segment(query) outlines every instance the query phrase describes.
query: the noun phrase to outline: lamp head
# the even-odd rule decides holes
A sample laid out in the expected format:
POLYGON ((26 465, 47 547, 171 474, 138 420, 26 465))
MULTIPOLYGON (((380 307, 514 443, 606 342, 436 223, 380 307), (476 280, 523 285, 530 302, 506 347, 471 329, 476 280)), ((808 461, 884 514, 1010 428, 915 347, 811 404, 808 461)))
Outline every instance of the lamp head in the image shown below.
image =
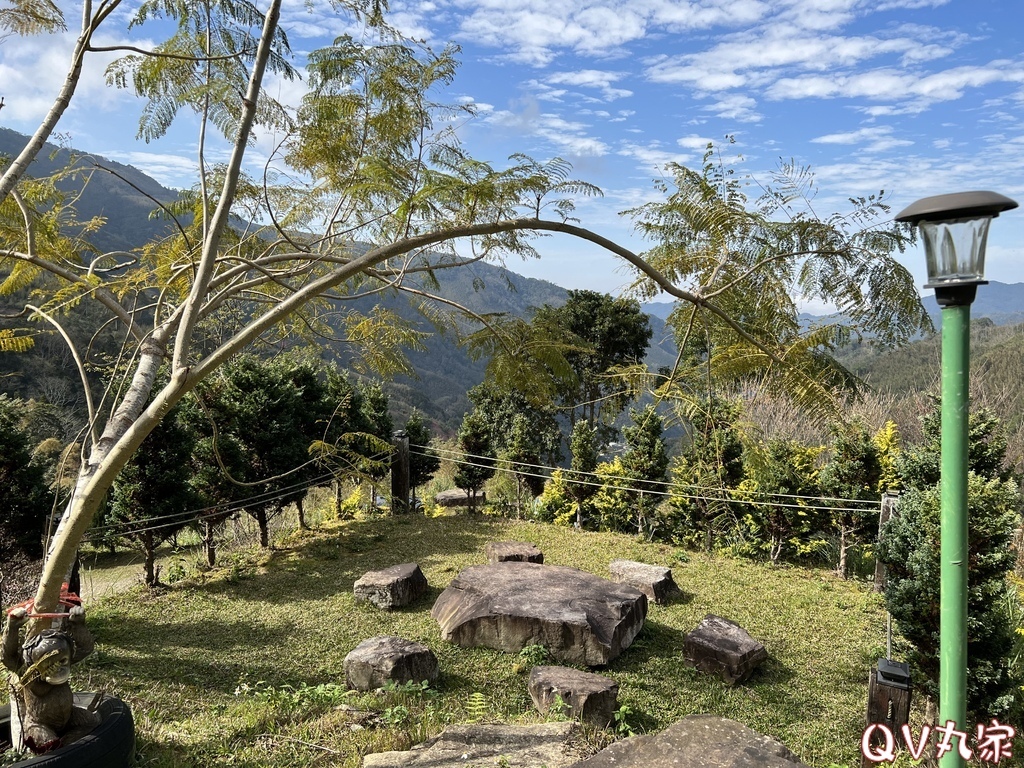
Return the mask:
POLYGON ((940 303, 971 303, 976 286, 984 283, 984 258, 989 224, 999 213, 1018 207, 1016 202, 1000 194, 987 191, 972 191, 923 198, 910 205, 896 216, 896 221, 919 225, 925 248, 928 276, 927 288, 935 288, 940 303), (969 289, 969 298, 965 301, 945 301, 951 294, 967 297, 968 293, 949 289, 969 289))

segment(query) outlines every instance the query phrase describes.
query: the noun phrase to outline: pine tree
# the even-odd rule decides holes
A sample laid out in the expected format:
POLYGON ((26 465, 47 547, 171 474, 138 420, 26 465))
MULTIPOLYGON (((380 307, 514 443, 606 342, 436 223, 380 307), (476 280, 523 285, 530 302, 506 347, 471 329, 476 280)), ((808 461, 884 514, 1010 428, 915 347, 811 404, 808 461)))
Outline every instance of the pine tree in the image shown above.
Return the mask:
POLYGON ((490 433, 486 421, 475 411, 469 411, 464 418, 458 434, 458 445, 463 454, 459 468, 454 478, 455 485, 469 494, 471 512, 475 513, 477 494, 483 485, 495 472, 495 458, 491 445, 490 433))
MULTIPOLYGON (((1008 612, 1012 604, 1007 576, 1015 561, 1009 545, 1020 518, 1022 496, 1017 482, 1010 478, 1003 464, 1006 443, 999 420, 984 409, 969 415, 971 442, 968 461, 968 567, 967 706, 970 720, 981 722, 1002 715, 1011 704, 1013 687, 1024 681, 1013 681, 1009 657, 1015 630, 1008 612)), ((886 604, 900 632, 914 647, 909 657, 919 687, 934 700, 938 693, 939 656, 940 516, 939 458, 941 437, 940 410, 938 402, 924 419, 925 441, 904 451, 898 466, 903 491, 897 512, 882 529, 878 555, 887 568, 886 604)))
POLYGON ((576 507, 576 527, 582 529, 586 517, 586 509, 588 502, 598 490, 595 473, 598 462, 598 441, 597 432, 586 420, 579 420, 573 427, 570 444, 571 459, 570 470, 564 475, 576 507))
POLYGON ((405 430, 408 436, 410 447, 409 463, 410 485, 412 493, 413 509, 416 505, 416 488, 430 480, 440 467, 440 460, 435 452, 430 449, 429 445, 433 436, 429 426, 420 412, 414 409, 405 425, 405 430))
POLYGON ((664 482, 669 462, 663 438, 663 422, 653 406, 648 405, 641 411, 629 410, 633 426, 622 428, 627 448, 622 460, 623 468, 631 486, 635 489, 636 521, 637 533, 643 533, 648 529, 653 532, 653 513, 665 488, 664 482))

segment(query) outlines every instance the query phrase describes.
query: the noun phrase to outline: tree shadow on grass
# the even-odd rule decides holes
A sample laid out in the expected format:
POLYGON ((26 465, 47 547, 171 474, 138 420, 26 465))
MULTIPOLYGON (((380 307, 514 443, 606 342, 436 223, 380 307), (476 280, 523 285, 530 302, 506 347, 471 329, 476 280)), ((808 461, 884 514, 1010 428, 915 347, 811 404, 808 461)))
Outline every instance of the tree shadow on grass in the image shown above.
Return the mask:
MULTIPOLYGON (((317 579, 323 584, 325 596, 351 591, 355 581, 367 572, 407 562, 416 562, 426 571, 456 556, 465 556, 468 564, 484 562, 484 545, 500 533, 500 525, 482 527, 478 523, 469 531, 455 518, 429 519, 414 515, 352 522, 336 533, 318 535, 314 538, 271 551, 268 557, 276 563, 271 571, 257 573, 245 567, 234 567, 225 578, 218 578, 192 587, 213 594, 245 594, 256 591, 260 600, 275 603, 307 598, 311 595, 309 579, 317 579)), ((231 568, 226 558, 223 567, 231 568)))

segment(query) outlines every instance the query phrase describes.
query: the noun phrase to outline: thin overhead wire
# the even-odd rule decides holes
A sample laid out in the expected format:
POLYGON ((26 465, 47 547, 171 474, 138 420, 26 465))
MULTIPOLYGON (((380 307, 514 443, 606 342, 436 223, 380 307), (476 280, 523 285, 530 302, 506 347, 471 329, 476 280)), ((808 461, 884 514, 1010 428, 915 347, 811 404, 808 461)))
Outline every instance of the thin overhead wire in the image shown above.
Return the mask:
MULTIPOLYGON (((791 499, 807 503, 796 503, 751 499, 734 489, 724 488, 712 488, 688 484, 681 484, 671 481, 659 481, 619 476, 614 479, 627 485, 608 486, 596 472, 579 473, 573 470, 574 483, 596 487, 609 487, 616 490, 636 491, 639 484, 643 484, 645 493, 667 497, 707 501, 720 501, 806 510, 838 511, 856 513, 862 513, 878 506, 876 501, 777 493, 762 494, 777 499, 791 499), (595 480, 575 480, 580 474, 595 480), (683 493, 684 489, 698 490, 702 493, 683 493), (843 506, 851 503, 861 504, 865 507, 843 506), (658 490, 650 486, 661 486, 667 490, 658 490)), ((542 472, 525 472, 499 466, 501 462, 491 457, 468 454, 443 448, 429 448, 433 452, 448 454, 444 457, 454 463, 479 467, 493 467, 498 471, 546 479, 557 467, 516 462, 516 466, 537 470, 542 472), (455 457, 466 457, 479 460, 477 462, 455 457)), ((410 444, 410 450, 420 455, 425 455, 424 446, 410 444)))

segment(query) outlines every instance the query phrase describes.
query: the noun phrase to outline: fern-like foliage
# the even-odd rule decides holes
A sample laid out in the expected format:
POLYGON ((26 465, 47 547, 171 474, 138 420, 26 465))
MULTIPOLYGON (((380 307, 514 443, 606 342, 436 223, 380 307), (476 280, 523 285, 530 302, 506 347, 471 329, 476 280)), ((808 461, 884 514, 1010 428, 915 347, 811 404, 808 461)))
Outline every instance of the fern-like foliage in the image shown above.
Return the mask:
MULTIPOLYGON (((851 199, 848 211, 822 216, 816 211, 814 177, 808 168, 784 162, 766 185, 738 175, 710 145, 699 170, 670 164, 671 183, 660 183, 667 200, 629 210, 638 231, 655 244, 643 257, 668 280, 713 304, 720 312, 682 303, 669 319, 683 352, 669 385, 662 387, 662 395, 683 399, 708 395, 708 388, 738 386, 784 394, 809 413, 824 420, 840 417, 844 398, 856 395, 856 379, 835 362, 831 353, 851 339, 870 338, 875 344, 898 345, 931 326, 908 270, 894 258, 913 238, 908 230, 887 220, 888 212, 884 193, 851 199), (807 300, 834 306, 839 320, 809 329, 799 320, 800 305, 807 300), (730 318, 741 331, 723 319, 722 314, 730 318)), ((662 288, 646 275, 635 282, 634 290, 643 297, 655 296, 662 288)))
POLYGON ((15 34, 24 36, 36 34, 57 32, 67 30, 63 14, 59 7, 50 0, 13 0, 8 7, 0 8, 0 30, 7 30, 15 34))
MULTIPOLYGON (((243 104, 239 95, 245 93, 249 75, 248 66, 256 54, 264 14, 250 0, 219 0, 200 4, 179 2, 175 0, 146 0, 139 7, 130 26, 138 26, 152 19, 169 19, 177 24, 176 33, 153 49, 150 55, 133 54, 117 59, 106 70, 107 83, 120 88, 132 87, 146 102, 140 119, 138 137, 148 142, 164 135, 182 108, 189 108, 215 125, 225 137, 233 138, 243 104)), ((279 28, 275 34, 267 69, 289 80, 297 76, 289 60, 290 50, 286 34, 279 28)), ((271 97, 261 95, 257 120, 264 124, 281 127, 288 123, 283 110, 271 97)))

